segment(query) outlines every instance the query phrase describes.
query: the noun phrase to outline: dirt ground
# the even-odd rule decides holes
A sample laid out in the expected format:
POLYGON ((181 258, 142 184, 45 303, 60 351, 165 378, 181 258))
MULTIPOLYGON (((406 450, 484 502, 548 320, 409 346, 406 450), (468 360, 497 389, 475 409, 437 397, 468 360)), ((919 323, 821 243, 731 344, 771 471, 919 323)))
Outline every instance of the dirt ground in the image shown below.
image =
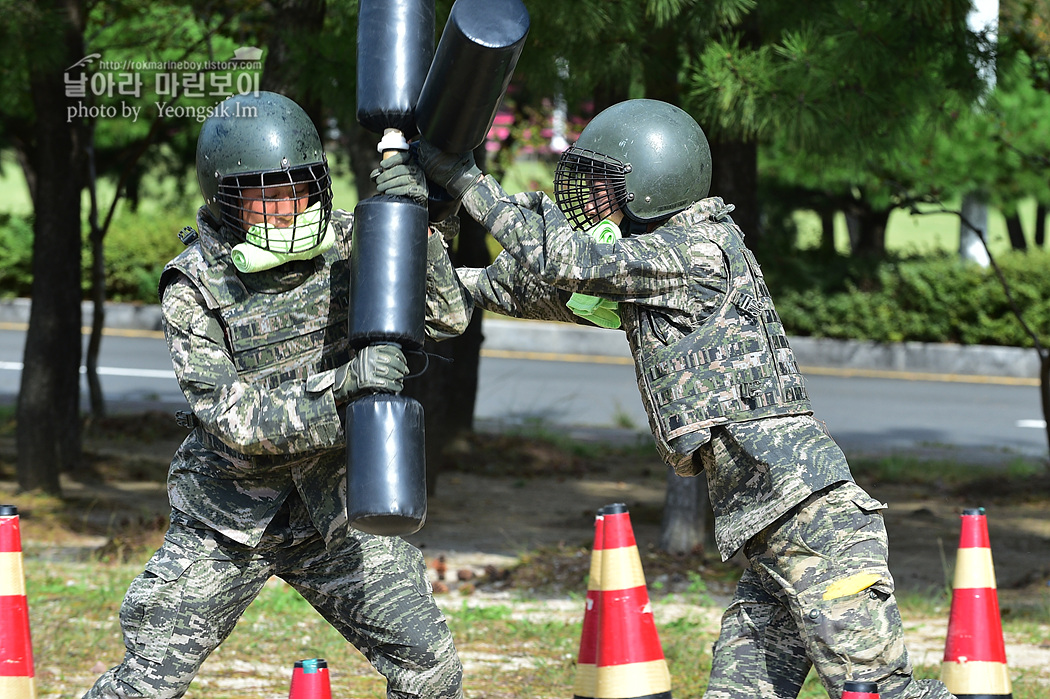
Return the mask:
MULTIPOLYGON (((620 501, 628 506, 647 581, 669 592, 701 576, 718 602, 727 600, 741 565, 737 560, 722 565, 713 553, 674 557, 657 551, 666 472, 647 443, 609 448, 597 443, 575 445, 507 434, 476 434, 458 443, 442 466, 435 493, 429 497, 427 524, 409 539, 423 549, 439 594, 470 584, 480 596, 509 586, 533 588, 552 598, 585 591, 595 512, 604 505, 620 501)), ((20 506, 23 547, 27 557, 80 558, 92 555, 135 556, 157 547, 166 525, 168 511, 164 480, 167 464, 183 434, 168 415, 149 413, 132 417, 110 418, 85 430, 86 471, 76 477, 63 477, 64 501, 15 495, 13 434, 0 435, 0 501, 20 506)), ((1005 478, 1009 464, 990 464, 987 477, 959 485, 859 481, 874 496, 890 505, 884 513, 890 538, 891 566, 900 594, 950 589, 963 508, 986 507, 1002 616, 1036 609, 1046 629, 1050 592, 1050 473, 1023 479, 1005 478)), ((909 644, 916 662, 938 663, 943 652, 947 613, 940 617, 908 621, 909 644)), ((1050 637, 1037 644, 1007 641, 1010 666, 1025 666, 1050 677, 1050 637)))

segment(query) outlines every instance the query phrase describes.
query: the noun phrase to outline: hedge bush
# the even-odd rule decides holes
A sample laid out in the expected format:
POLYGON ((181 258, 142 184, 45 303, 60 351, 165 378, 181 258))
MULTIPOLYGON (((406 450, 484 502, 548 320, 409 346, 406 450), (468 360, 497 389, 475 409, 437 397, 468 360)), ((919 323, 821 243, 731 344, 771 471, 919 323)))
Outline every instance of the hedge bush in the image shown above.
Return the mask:
MULTIPOLYGON (((963 263, 953 254, 918 257, 895 256, 876 262, 812 251, 768 251, 762 258, 763 270, 785 327, 791 335, 892 342, 911 341, 1001 345, 1030 347, 1034 344, 1010 309, 1004 290, 992 270, 963 263)), ((125 214, 114 221, 105 243, 109 300, 156 304, 156 286, 163 265, 183 248, 176 233, 194 219, 181 211, 152 214, 125 214)), ((1050 344, 1050 253, 1036 249, 1026 254, 1012 253, 997 258, 1026 321, 1043 342, 1050 344)), ((0 247, 4 258, 0 270, 0 297, 29 296, 31 284, 32 223, 24 218, 0 214, 0 247)), ((90 251, 85 237, 83 289, 88 298, 90 251)))
MULTIPOLYGON (((866 339, 882 342, 921 341, 1032 347, 1033 342, 1009 306, 1006 292, 992 269, 965 262, 948 253, 921 257, 894 257, 877 262, 866 262, 840 256, 831 257, 815 252, 795 252, 762 266, 779 312, 789 334, 844 339, 866 339)), ((996 257, 1025 321, 1044 343, 1050 342, 1050 254, 1039 249, 1026 254, 1014 252, 996 257)))
POLYGON ((0 213, 0 249, 2 256, 0 263, 0 297, 26 297, 30 295, 32 276, 31 271, 33 232, 31 219, 0 213))
MULTIPOLYGON (((116 218, 104 241, 107 281, 107 298, 116 301, 139 301, 153 304, 158 303, 158 285, 161 272, 167 262, 178 254, 185 247, 178 237, 178 232, 186 225, 196 225, 194 216, 159 213, 155 214, 141 214, 116 218)), ((90 293, 88 270, 91 263, 90 250, 86 246, 84 256, 85 282, 84 286, 85 294, 90 293)))
MULTIPOLYGON (((163 266, 183 248, 177 232, 185 225, 196 224, 193 217, 168 212, 127 214, 115 218, 104 240, 107 281, 107 298, 113 301, 128 302, 157 303, 157 286, 163 266)), ((26 297, 31 296, 33 227, 32 218, 0 214, 0 298, 26 297)), ((82 242, 82 291, 86 300, 90 294, 90 269, 92 262, 90 246, 86 232, 82 242)))

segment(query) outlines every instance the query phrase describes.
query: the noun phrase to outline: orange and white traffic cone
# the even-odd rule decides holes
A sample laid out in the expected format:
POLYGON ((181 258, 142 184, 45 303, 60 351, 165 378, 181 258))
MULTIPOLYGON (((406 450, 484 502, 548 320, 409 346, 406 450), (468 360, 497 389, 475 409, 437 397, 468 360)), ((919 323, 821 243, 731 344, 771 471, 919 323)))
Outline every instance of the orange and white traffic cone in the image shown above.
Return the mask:
POLYGON ((670 675, 657 632, 634 535, 626 505, 617 503, 601 508, 603 512, 596 679, 594 699, 626 699, 630 698, 671 699, 670 675))
POLYGON ((18 513, 16 506, 0 505, 0 699, 34 699, 36 695, 27 599, 26 594, 18 513))
POLYGON ((842 699, 880 699, 876 682, 846 681, 844 685, 844 690, 842 695, 842 699))
POLYGON ((603 539, 604 507, 598 511, 595 520, 595 530, 585 604, 583 623, 577 661, 574 689, 574 699, 596 699, 597 691, 598 620, 600 615, 601 569, 603 539))
POLYGON ((326 659, 306 659, 295 662, 290 686, 289 699, 332 699, 329 674, 326 659))
POLYGON ((1012 697, 1011 683, 1007 671, 1005 648, 986 518, 983 507, 963 510, 961 532, 953 583, 952 599, 941 678, 948 690, 957 696, 987 699, 1012 697))

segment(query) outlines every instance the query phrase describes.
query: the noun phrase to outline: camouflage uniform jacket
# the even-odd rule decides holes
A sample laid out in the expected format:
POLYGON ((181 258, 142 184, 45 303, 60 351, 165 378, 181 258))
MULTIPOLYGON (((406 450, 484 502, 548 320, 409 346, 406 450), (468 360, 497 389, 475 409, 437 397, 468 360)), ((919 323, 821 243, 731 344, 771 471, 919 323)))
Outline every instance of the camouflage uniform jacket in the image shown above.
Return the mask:
POLYGON ((464 207, 490 230, 505 250, 489 268, 457 271, 474 301, 485 309, 520 317, 573 320, 563 301, 570 292, 581 292, 616 301, 634 360, 637 382, 658 448, 666 463, 685 476, 706 469, 716 520, 716 541, 723 556, 728 559, 745 541, 815 491, 851 478, 844 456, 820 424, 813 420, 804 384, 756 261, 743 242, 743 234, 728 216, 732 208, 715 197, 702 200, 646 234, 601 244, 585 233, 574 232, 552 200, 541 192, 509 196, 488 176, 464 196, 464 207))
MULTIPOLYGON (((205 208, 198 213, 199 238, 165 267, 160 283, 164 328, 176 376, 198 423, 177 451, 169 470, 168 491, 172 507, 204 523, 237 542, 255 546, 293 487, 299 491, 314 526, 331 547, 346 537, 345 432, 333 393, 335 370, 353 356, 348 342, 349 272, 352 214, 334 210, 331 224, 336 230, 336 244, 319 257, 266 272, 240 275, 229 257, 232 241, 213 225, 205 208)), ((467 305, 438 234, 428 240, 427 331, 434 338, 459 334, 467 326, 467 305)))

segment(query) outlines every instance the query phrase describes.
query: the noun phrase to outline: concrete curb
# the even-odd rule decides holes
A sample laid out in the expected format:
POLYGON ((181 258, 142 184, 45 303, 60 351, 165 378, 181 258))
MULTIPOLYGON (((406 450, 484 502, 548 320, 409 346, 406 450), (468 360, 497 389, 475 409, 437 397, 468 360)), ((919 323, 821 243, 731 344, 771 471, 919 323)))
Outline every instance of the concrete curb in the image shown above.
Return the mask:
MULTIPOLYGON (((105 327, 124 330, 145 330, 162 331, 160 305, 154 305, 123 303, 108 303, 105 308, 105 327)), ((20 298, 0 300, 0 322, 13 323, 28 323, 31 303, 29 299, 20 298)), ((82 327, 90 327, 93 319, 93 304, 85 301, 82 305, 82 327)))
MULTIPOLYGON (((998 346, 973 346, 912 342, 885 344, 867 341, 848 341, 796 336, 791 342, 799 364, 808 367, 1037 379, 1039 375, 1039 358, 1034 349, 998 346)), ((489 317, 483 322, 484 348, 488 350, 630 358, 628 346, 620 332, 589 327, 539 321, 524 321, 489 317)), ((113 303, 106 306, 106 328, 161 331, 160 306, 139 304, 113 303)), ((27 299, 0 300, 0 322, 27 324, 31 302, 27 299)), ((86 301, 82 307, 83 326, 90 327, 93 306, 86 301)))
MULTIPOLYGON (((810 367, 1003 377, 1038 379, 1039 357, 1033 349, 997 346, 970 346, 913 342, 884 344, 868 341, 849 341, 807 337, 792 337, 791 344, 800 365, 810 367)), ((619 332, 587 327, 537 321, 524 321, 486 318, 483 326, 484 348, 510 351, 630 357, 628 346, 619 332)))

